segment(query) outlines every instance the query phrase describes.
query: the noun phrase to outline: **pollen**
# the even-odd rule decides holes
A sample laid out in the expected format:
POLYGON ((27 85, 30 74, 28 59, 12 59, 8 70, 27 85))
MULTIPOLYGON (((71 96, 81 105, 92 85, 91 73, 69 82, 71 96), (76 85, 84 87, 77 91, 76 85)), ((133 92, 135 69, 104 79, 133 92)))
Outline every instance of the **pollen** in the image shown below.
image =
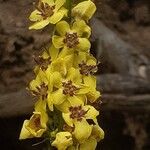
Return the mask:
POLYGON ((63 94, 71 96, 74 96, 76 92, 79 88, 78 88, 75 86, 73 84, 71 80, 70 80, 66 82, 64 82, 62 83, 63 87, 63 94))
POLYGON ((37 57, 34 58, 34 59, 37 64, 43 71, 47 70, 49 64, 50 66, 51 63, 51 58, 50 57, 45 59, 43 57, 39 56, 37 57))
POLYGON ((89 76, 87 75, 93 75, 96 71, 97 73, 98 68, 97 65, 88 65, 84 62, 80 63, 82 64, 79 64, 80 69, 80 73, 83 75, 89 76))
POLYGON ((75 119, 77 119, 77 121, 82 121, 82 119, 85 115, 85 114, 88 112, 84 110, 83 111, 82 106, 78 106, 72 107, 72 105, 69 109, 70 113, 71 111, 70 118, 75 119))
POLYGON ((44 100, 46 99, 48 95, 47 90, 48 92, 48 86, 43 82, 41 85, 36 87, 37 90, 32 90, 33 95, 38 96, 36 97, 41 97, 43 101, 44 100))
POLYGON ((79 40, 77 34, 78 33, 69 33, 67 32, 66 34, 63 42, 67 45, 68 48, 73 48, 77 45, 79 44, 79 40))
POLYGON ((42 16, 44 20, 48 18, 49 17, 51 17, 54 13, 55 5, 51 6, 46 3, 44 3, 40 0, 39 0, 38 5, 37 3, 36 9, 41 13, 37 14, 42 16))

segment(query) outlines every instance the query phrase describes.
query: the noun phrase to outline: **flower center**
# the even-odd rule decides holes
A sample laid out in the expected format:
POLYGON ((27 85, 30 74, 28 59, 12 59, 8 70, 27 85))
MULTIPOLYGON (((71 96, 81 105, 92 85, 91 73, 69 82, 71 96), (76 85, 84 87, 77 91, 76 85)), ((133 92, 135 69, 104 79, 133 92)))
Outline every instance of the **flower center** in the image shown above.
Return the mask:
POLYGON ((39 56, 37 57, 34 58, 34 59, 37 64, 38 66, 39 64, 39 66, 43 71, 47 70, 49 64, 50 66, 51 62, 51 58, 50 57, 45 59, 43 57, 39 56))
POLYGON ((40 129, 41 129, 40 115, 39 114, 35 114, 37 115, 34 115, 29 123, 29 125, 28 126, 36 132, 40 129))
POLYGON ((77 87, 73 85, 71 80, 68 80, 70 81, 64 82, 62 83, 63 87, 63 94, 72 96, 76 94, 74 93, 79 89, 77 87))
POLYGON ((79 40, 77 34, 78 33, 69 33, 67 32, 66 34, 63 42, 67 45, 68 48, 73 48, 77 45, 79 44, 79 40))
POLYGON ((73 132, 75 127, 67 126, 69 125, 65 124, 63 126, 63 130, 66 131, 67 131, 71 133, 73 132))
POLYGON ((47 95, 48 87, 44 82, 41 84, 41 85, 36 87, 37 91, 33 90, 32 91, 33 94, 38 97, 42 97, 42 100, 45 100, 47 98, 48 94, 47 95))
POLYGON ((97 69, 97 65, 88 65, 84 62, 80 63, 82 64, 79 64, 80 69, 80 73, 83 75, 89 76, 87 75, 93 75, 96 71, 97 73, 98 67, 97 69))
POLYGON ((44 20, 48 18, 49 17, 51 17, 54 13, 55 5, 51 6, 49 4, 45 3, 40 0, 39 1, 36 7, 36 8, 40 13, 41 14, 38 14, 42 16, 44 20))
POLYGON ((78 106, 72 107, 73 106, 69 107, 69 111, 71 112, 70 117, 70 118, 75 119, 77 119, 77 121, 82 121, 82 119, 85 115, 85 114, 88 112, 84 110, 83 111, 82 106, 78 106))

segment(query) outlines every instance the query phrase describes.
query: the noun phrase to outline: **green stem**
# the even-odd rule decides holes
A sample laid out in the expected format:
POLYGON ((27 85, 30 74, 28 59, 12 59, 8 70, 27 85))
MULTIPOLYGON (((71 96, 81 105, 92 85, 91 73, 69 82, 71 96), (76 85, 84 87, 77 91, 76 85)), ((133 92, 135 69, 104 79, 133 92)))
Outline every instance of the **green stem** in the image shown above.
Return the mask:
POLYGON ((72 10, 72 6, 73 0, 66 0, 68 10, 68 14, 69 22, 71 22, 72 18, 72 13, 71 15, 72 10))

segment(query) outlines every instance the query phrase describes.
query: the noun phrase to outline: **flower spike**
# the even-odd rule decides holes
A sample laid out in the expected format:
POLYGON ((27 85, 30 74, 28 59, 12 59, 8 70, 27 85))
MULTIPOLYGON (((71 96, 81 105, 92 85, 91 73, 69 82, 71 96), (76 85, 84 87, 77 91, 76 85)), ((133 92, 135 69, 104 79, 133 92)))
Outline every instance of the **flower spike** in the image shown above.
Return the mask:
POLYGON ((49 143, 48 148, 54 147, 59 150, 95 150, 98 142, 104 138, 104 132, 99 125, 97 119, 99 113, 94 106, 100 97, 100 92, 96 88, 96 79, 95 74, 98 69, 98 63, 95 57, 90 53, 91 43, 90 44, 91 29, 88 22, 96 11, 96 6, 92 0, 84 0, 78 4, 74 5, 72 0, 40 0, 35 6, 36 9, 32 12, 29 18, 34 24, 29 27, 29 29, 42 29, 48 25, 53 23, 54 29, 49 47, 46 46, 38 56, 34 58, 36 65, 34 69, 35 78, 29 83, 29 88, 28 88, 37 101, 34 106, 34 111, 29 120, 25 120, 22 127, 19 139, 36 138, 42 137, 44 142, 49 143))

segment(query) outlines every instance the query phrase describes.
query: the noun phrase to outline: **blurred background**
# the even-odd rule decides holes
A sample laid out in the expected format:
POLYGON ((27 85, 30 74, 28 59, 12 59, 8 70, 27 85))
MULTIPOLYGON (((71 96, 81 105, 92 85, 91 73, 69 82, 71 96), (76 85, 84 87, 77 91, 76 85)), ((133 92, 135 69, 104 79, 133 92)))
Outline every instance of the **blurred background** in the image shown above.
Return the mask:
MULTIPOLYGON (((101 62, 97 76, 97 86, 102 94, 102 104, 97 104, 100 113, 99 122, 105 132, 105 139, 98 144, 97 150, 150 150, 150 0, 95 0, 98 9, 96 14, 90 23, 93 30, 91 38, 92 44, 92 52, 95 56, 101 62)), ((32 80, 34 76, 32 70, 35 64, 33 60, 33 55, 40 53, 40 48, 45 44, 49 44, 51 30, 47 28, 42 31, 29 31, 28 28, 29 24, 28 17, 33 8, 33 0, 0 0, 0 149, 7 150, 36 150, 41 149, 42 145, 33 147, 32 144, 37 142, 34 140, 19 141, 18 139, 22 124, 24 119, 28 119, 33 109, 33 105, 34 101, 26 89, 30 80, 32 80)))

